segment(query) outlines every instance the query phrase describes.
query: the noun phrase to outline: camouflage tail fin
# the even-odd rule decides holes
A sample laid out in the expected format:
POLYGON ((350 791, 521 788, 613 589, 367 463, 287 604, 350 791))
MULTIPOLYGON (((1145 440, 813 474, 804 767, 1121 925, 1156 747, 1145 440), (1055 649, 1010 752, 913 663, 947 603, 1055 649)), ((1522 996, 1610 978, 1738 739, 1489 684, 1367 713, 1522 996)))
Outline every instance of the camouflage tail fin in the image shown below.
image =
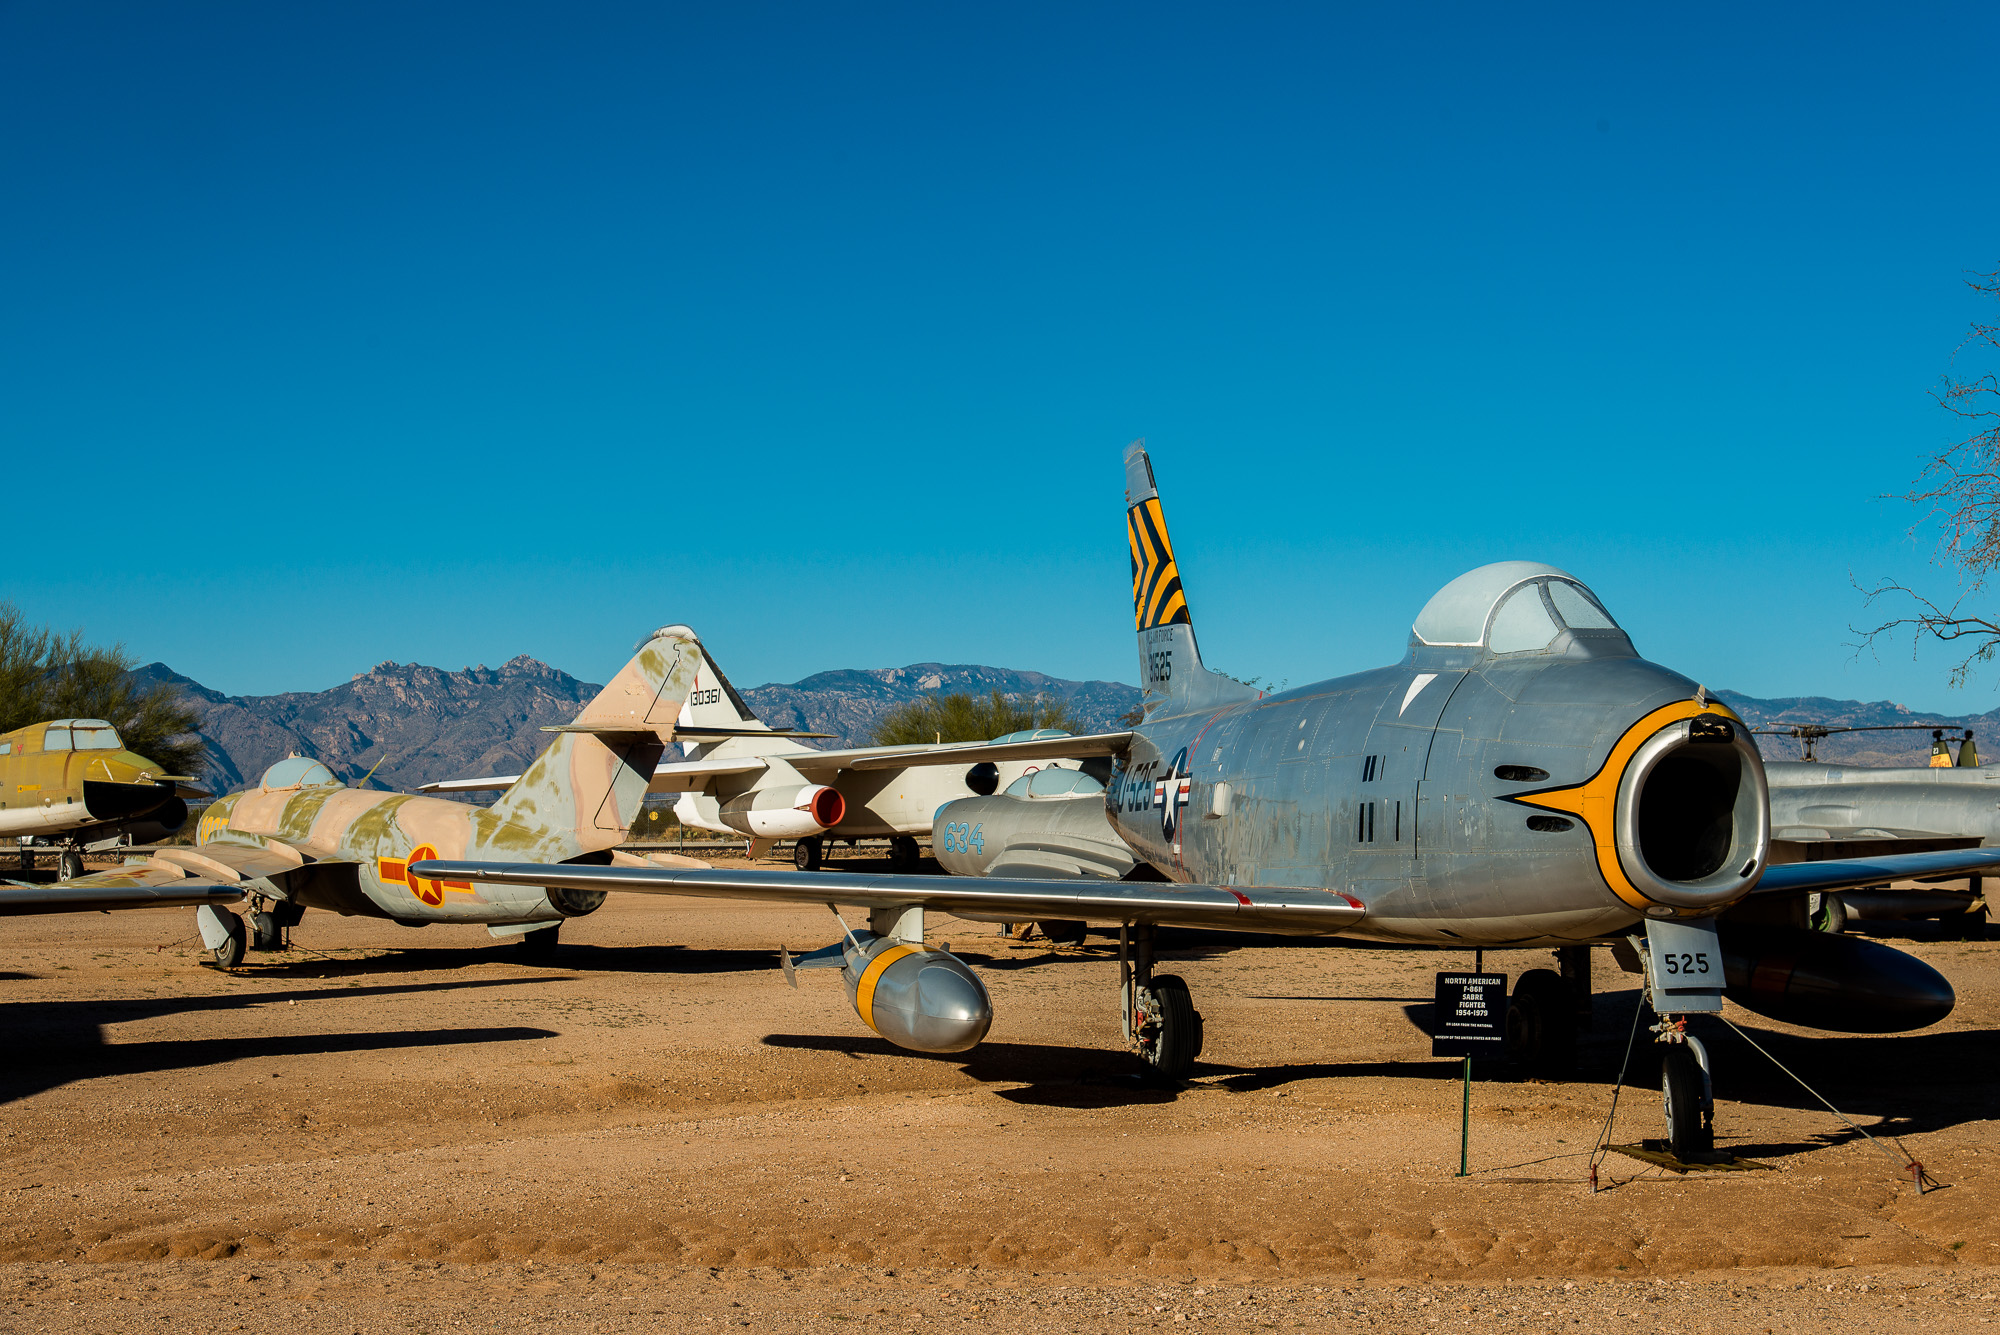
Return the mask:
POLYGON ((692 689, 680 716, 681 725, 690 728, 711 728, 769 730, 741 697, 703 645, 697 644, 693 648, 699 659, 692 689))
POLYGON ((636 654, 570 724, 556 728, 554 741, 489 811, 504 822, 514 842, 531 842, 543 852, 560 858, 608 849, 625 840, 692 688, 701 659, 694 632, 676 624, 656 631, 639 646, 636 654))
POLYGON ((1203 666, 1144 441, 1134 441, 1125 452, 1127 521, 1145 715, 1183 712, 1258 697, 1258 690, 1203 666))

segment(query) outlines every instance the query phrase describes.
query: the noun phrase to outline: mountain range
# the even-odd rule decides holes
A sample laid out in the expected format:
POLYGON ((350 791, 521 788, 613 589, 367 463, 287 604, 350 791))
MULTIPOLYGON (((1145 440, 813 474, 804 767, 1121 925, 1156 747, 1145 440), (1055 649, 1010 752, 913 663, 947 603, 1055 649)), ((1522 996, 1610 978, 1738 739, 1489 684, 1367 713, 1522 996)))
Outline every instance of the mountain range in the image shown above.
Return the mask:
MULTIPOLYGON (((348 783, 403 791, 435 779, 519 773, 546 744, 542 726, 570 721, 599 689, 524 654, 492 669, 483 665, 456 670, 386 662, 325 691, 227 697, 157 662, 134 671, 141 685, 164 683, 189 698, 202 713, 209 756, 203 784, 219 794, 254 784, 269 765, 295 752, 315 757, 348 783)), ((1139 702, 1138 689, 1118 682, 1065 680, 1036 672, 972 665, 922 663, 899 668, 831 670, 788 684, 768 684, 740 694, 771 726, 829 733, 826 747, 867 745, 877 720, 888 710, 928 692, 1057 696, 1088 729, 1110 729, 1139 702)), ((1854 727, 1915 726, 1915 730, 1838 733, 1819 743, 1819 758, 1854 765, 1924 764, 1931 728, 1972 729, 2000 755, 2000 709, 1966 717, 1923 713, 1898 704, 1811 697, 1764 699, 1723 690, 1717 694, 1756 729, 1804 724, 1854 727)), ((1783 736, 1759 737, 1767 759, 1797 759, 1800 744, 1783 736)))
MULTIPOLYGON (((192 702, 201 714, 209 756, 202 784, 218 794, 254 785, 269 765, 295 752, 318 759, 349 784, 400 791, 437 779, 520 773, 547 743, 544 725, 568 723, 600 689, 524 654, 492 669, 483 665, 455 670, 387 661, 326 691, 227 697, 157 662, 133 671, 139 685, 166 684, 192 702)), ((1140 700, 1137 688, 1114 682, 1065 680, 1036 672, 978 666, 925 663, 890 669, 828 671, 791 684, 772 684, 740 692, 747 705, 773 727, 829 733, 825 747, 868 745, 876 722, 886 711, 929 692, 985 694, 997 688, 1011 698, 1050 694, 1066 702, 1079 723, 1093 730, 1109 729, 1140 700)))

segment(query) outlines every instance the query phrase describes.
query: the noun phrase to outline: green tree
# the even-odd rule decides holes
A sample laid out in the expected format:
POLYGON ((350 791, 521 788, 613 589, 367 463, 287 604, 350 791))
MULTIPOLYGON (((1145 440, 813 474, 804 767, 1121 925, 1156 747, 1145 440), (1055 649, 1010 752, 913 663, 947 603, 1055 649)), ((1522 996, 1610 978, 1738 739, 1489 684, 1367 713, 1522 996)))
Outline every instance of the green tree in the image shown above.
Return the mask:
POLYGON ((200 715, 183 697, 165 683, 141 690, 129 675, 134 661, 121 644, 104 648, 85 644, 80 630, 63 635, 45 627, 30 626, 18 608, 0 601, 0 733, 52 718, 71 717, 105 719, 117 729, 126 748, 161 765, 166 773, 192 776, 205 761, 205 746, 199 737, 200 715))
POLYGON ((1011 700, 997 688, 984 698, 968 694, 941 694, 932 692, 888 711, 878 720, 873 737, 876 745, 910 745, 922 743, 989 740, 1012 732, 1034 729, 1055 729, 1077 733, 1085 730, 1070 713, 1067 704, 1054 696, 1037 695, 1011 700))

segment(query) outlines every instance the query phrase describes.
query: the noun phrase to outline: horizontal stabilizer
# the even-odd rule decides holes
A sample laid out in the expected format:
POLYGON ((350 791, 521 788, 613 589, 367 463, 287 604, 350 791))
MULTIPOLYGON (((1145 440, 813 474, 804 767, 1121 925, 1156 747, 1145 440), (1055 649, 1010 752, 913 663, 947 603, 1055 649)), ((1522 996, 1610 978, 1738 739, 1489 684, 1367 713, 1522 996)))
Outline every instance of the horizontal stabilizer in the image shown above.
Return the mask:
POLYGON ((437 860, 416 864, 411 871, 426 878, 508 885, 538 886, 812 904, 831 903, 879 908, 919 908, 976 920, 1001 922, 1054 919, 1157 924, 1225 930, 1313 935, 1332 934, 1354 927, 1367 915, 1364 904, 1343 892, 1307 887, 1231 887, 1153 882, 1107 882, 1096 880, 992 879, 886 874, 874 875, 722 869, 686 870, 523 863, 493 863, 437 860))

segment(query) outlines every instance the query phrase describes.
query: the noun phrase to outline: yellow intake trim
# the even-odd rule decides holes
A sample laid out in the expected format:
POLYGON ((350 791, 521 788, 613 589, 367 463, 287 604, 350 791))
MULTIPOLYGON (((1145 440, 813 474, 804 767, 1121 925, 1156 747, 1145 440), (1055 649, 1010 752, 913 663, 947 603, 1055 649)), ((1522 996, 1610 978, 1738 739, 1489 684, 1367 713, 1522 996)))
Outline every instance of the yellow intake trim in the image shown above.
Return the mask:
POLYGON ((1599 870, 1609 888, 1626 904, 1642 910, 1655 902, 1638 890, 1625 874, 1616 849, 1615 832, 1616 801, 1625 770, 1640 746, 1663 728, 1682 720, 1708 714, 1729 718, 1740 726, 1742 721, 1730 708, 1713 700, 1704 705, 1685 700, 1653 710, 1628 728, 1613 746, 1603 766, 1583 784, 1511 797, 1514 802, 1578 816, 1592 833, 1599 870))

